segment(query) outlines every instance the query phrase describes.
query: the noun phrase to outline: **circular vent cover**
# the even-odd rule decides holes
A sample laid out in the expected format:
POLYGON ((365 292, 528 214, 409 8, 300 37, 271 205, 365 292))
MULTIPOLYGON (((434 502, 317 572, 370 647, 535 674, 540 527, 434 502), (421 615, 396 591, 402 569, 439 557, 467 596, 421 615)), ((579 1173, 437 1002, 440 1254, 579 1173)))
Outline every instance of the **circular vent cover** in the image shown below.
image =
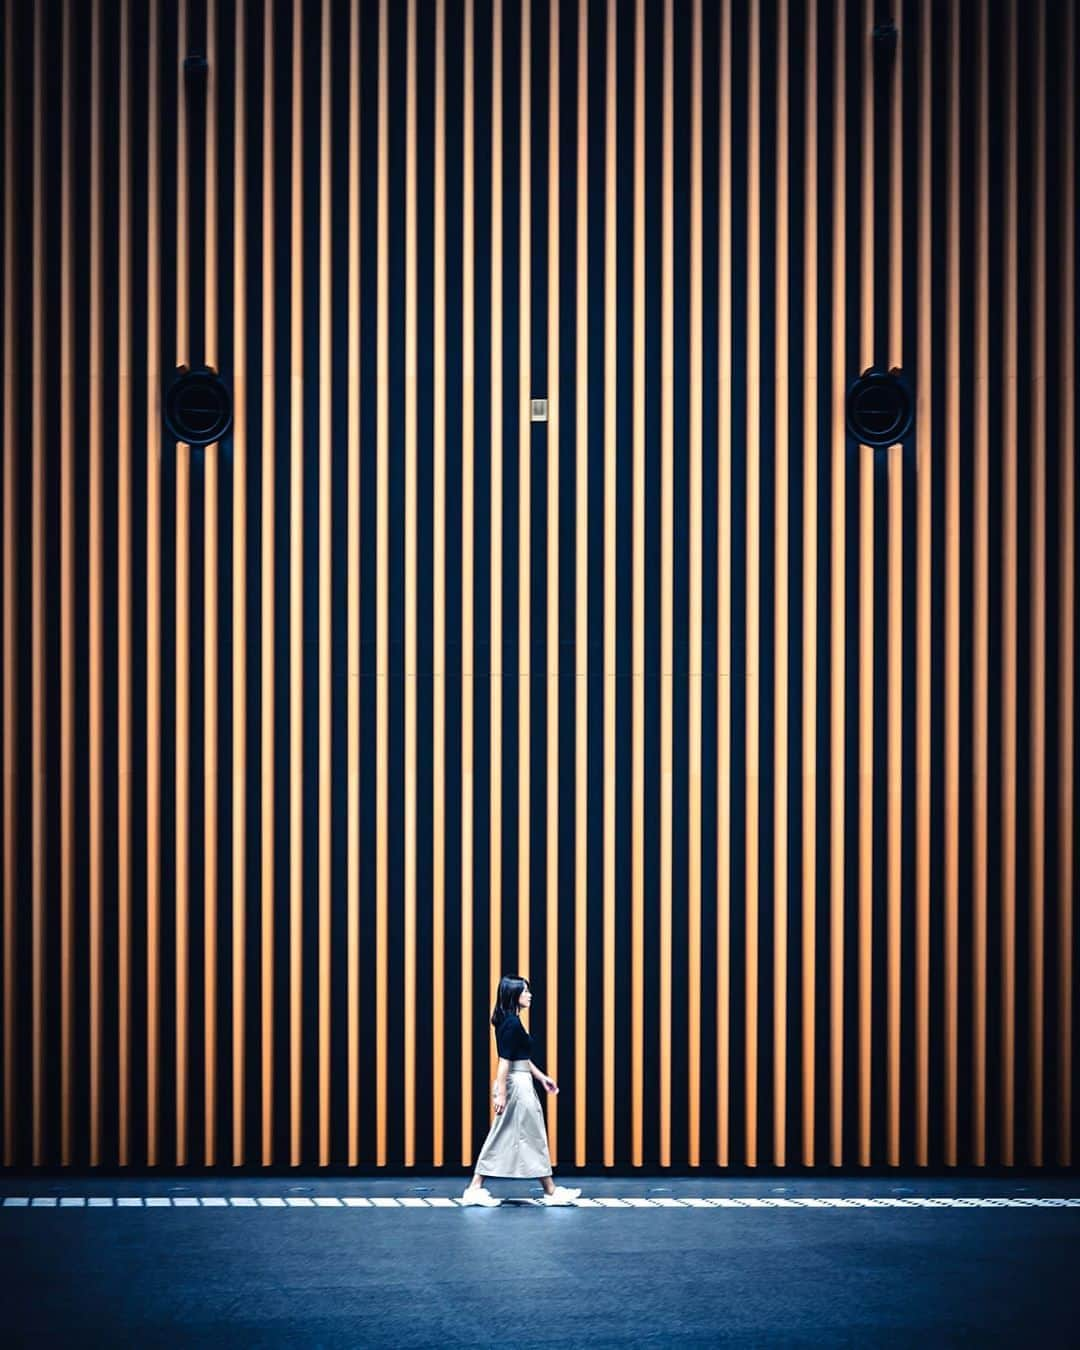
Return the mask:
POLYGON ((885 447, 902 442, 910 432, 914 411, 914 401, 909 387, 898 369, 887 371, 872 367, 852 382, 848 390, 846 406, 848 430, 851 436, 861 443, 877 448, 885 447))
POLYGON ((206 446, 222 439, 231 427, 231 395, 223 380, 213 368, 202 366, 191 369, 180 367, 176 372, 166 395, 165 420, 170 435, 179 442, 195 446, 206 446))

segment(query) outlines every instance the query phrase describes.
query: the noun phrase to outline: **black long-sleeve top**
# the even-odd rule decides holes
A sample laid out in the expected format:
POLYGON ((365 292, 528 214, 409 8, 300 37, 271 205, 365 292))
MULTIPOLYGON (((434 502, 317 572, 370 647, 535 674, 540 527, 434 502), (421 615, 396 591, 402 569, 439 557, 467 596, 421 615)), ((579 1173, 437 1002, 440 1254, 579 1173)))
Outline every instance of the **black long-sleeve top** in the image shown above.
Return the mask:
POLYGON ((496 1029, 496 1043, 499 1056, 509 1060, 531 1059, 533 1051, 531 1036, 523 1025, 519 1017, 513 1013, 509 1013, 496 1029))

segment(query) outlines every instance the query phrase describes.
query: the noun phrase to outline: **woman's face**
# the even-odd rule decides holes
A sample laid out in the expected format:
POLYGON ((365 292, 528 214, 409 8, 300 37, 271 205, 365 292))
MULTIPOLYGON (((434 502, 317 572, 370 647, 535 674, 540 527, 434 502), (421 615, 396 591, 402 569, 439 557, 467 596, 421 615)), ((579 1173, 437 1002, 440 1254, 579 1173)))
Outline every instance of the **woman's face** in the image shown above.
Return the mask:
POLYGON ((523 1009, 528 1009, 532 1002, 532 995, 530 990, 527 987, 520 996, 519 1001, 519 1006, 523 1009))

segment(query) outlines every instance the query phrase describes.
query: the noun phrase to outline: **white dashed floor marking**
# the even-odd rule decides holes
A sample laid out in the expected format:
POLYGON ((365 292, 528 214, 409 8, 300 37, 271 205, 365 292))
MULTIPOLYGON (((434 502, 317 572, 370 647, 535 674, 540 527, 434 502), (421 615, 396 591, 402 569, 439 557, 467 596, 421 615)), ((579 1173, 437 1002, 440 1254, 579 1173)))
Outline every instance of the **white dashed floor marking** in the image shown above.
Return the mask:
MULTIPOLYGON (((1080 1208, 1080 1196, 1064 1197, 1000 1196, 973 1197, 911 1196, 836 1196, 772 1197, 752 1196, 688 1197, 582 1197, 566 1206, 582 1209, 821 1209, 840 1210, 869 1208, 972 1209, 1029 1208, 1055 1209, 1080 1208)), ((4 1209, 62 1209, 112 1208, 123 1209, 160 1208, 223 1209, 234 1208, 303 1209, 377 1208, 390 1210, 407 1209, 444 1209, 462 1207, 460 1197, 286 1196, 237 1197, 155 1196, 47 1196, 5 1196, 0 1203, 4 1209)), ((513 1200, 538 1197, 504 1197, 513 1200)))

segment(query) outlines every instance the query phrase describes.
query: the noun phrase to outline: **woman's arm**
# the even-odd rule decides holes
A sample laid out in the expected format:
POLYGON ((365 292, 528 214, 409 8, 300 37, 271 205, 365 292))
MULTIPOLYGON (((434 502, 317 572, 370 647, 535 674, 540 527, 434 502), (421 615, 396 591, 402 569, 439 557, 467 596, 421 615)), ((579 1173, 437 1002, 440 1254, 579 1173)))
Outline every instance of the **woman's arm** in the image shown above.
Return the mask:
POLYGON ((498 1067, 495 1085, 494 1104, 496 1114, 501 1114, 506 1104, 506 1097, 507 1079, 509 1068, 509 1061, 500 1056, 498 1062, 498 1067))
POLYGON ((529 1068, 532 1075, 537 1081, 543 1081, 546 1077, 542 1070, 537 1067, 533 1061, 529 1060, 529 1068))

